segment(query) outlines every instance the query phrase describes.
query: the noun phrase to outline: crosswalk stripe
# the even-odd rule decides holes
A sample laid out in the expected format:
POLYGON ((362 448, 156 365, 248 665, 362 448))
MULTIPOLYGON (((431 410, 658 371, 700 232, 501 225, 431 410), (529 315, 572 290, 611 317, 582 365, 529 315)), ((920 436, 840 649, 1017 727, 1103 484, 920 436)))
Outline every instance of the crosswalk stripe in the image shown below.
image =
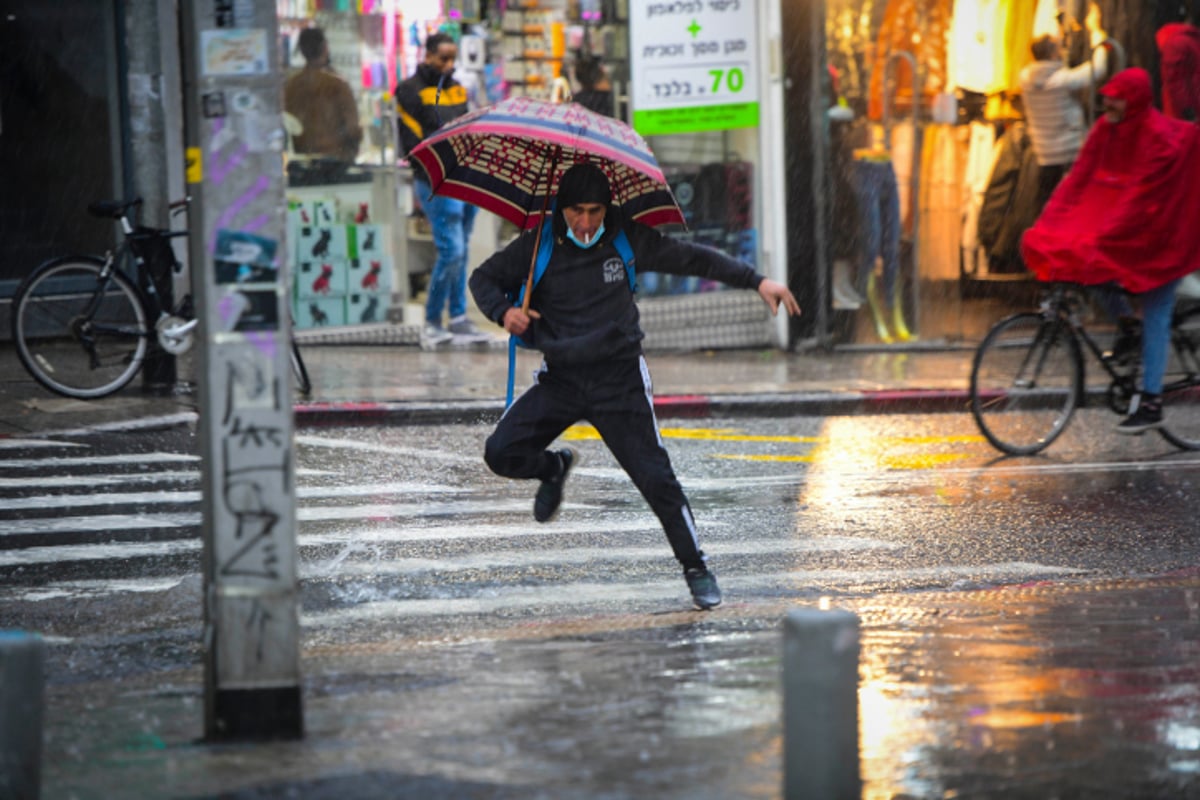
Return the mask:
MULTIPOLYGON (((656 581, 635 583, 597 583, 577 582, 549 585, 489 587, 487 595, 441 598, 383 599, 330 610, 301 612, 301 624, 307 627, 337 626, 371 620, 394 620, 409 617, 452 616, 470 614, 488 614, 536 607, 598 605, 622 601, 682 599, 689 595, 681 576, 656 581)), ((982 580, 995 575, 1015 575, 1024 578, 1077 574, 1086 571, 1026 562, 1004 562, 980 566, 951 566, 908 569, 844 570, 802 570, 753 574, 725 572, 721 574, 722 589, 727 598, 779 588, 805 589, 826 584, 851 585, 875 584, 903 579, 942 582, 967 578, 982 580)))
MULTIPOLYGON (((524 539, 541 536, 564 542, 580 542, 600 536, 643 533, 656 543, 663 537, 658 521, 651 513, 645 512, 618 519, 609 518, 594 522, 558 522, 548 527, 527 521, 513 524, 483 524, 410 527, 359 527, 334 533, 300 530, 296 541, 301 548, 336 546, 351 557, 355 549, 389 544, 460 541, 524 539)), ((127 542, 38 546, 0 551, 0 566, 27 566, 68 561, 101 561, 178 555, 200 550, 199 537, 151 542, 127 542)), ((896 546, 880 540, 846 537, 821 537, 809 539, 724 539, 724 532, 737 529, 734 524, 715 518, 705 521, 705 549, 716 557, 729 554, 761 554, 882 549, 896 546)), ((394 559, 372 562, 385 571, 394 559)), ((656 545, 651 552, 657 557, 667 551, 656 545)), ((620 552, 628 548, 606 547, 605 552, 620 552)), ((539 560, 544 549, 528 556, 539 560)), ((564 553, 572 550, 559 548, 564 553)))
MULTIPOLYGON (((419 574, 435 570, 441 574, 472 571, 488 568, 519 568, 533 566, 575 565, 607 561, 620 561, 654 563, 671 557, 664 543, 657 546, 640 546, 522 551, 493 551, 446 558, 396 558, 353 561, 354 556, 371 555, 370 550, 359 545, 351 545, 330 560, 302 560, 298 568, 302 579, 327 578, 352 578, 362 575, 382 576, 419 574)), ((40 599, 84 594, 91 596, 165 590, 177 585, 188 575, 127 579, 68 580, 31 588, 14 590, 14 594, 25 599, 40 599)), ((831 537, 817 540, 733 542, 710 552, 716 557, 786 554, 896 548, 894 544, 883 541, 831 537)), ((182 548, 177 541, 158 543, 165 547, 155 548, 145 544, 104 546, 112 558, 119 551, 139 551, 145 555, 179 554, 199 549, 199 542, 189 542, 190 547, 182 548)), ((314 545, 313 540, 305 538, 300 540, 301 545, 314 545)), ((83 550, 83 546, 72 546, 71 550, 83 550)))
MULTIPOLYGON (((510 585, 477 590, 460 597, 391 599, 382 593, 375 599, 368 597, 353 607, 310 612, 309 616, 333 624, 355 617, 401 617, 474 613, 479 604, 478 613, 526 607, 533 603, 541 606, 568 605, 626 599, 652 599, 686 593, 681 576, 673 574, 660 580, 636 583, 596 584, 581 580, 532 586, 510 585)), ((941 566, 917 568, 843 569, 801 569, 788 571, 756 572, 721 571, 721 580, 727 594, 785 588, 807 589, 826 585, 852 586, 890 581, 956 581, 964 579, 983 581, 996 577, 1027 579, 1082 574, 1086 570, 1027 562, 1003 562, 977 566, 941 566)), ((96 598, 128 593, 167 591, 200 574, 123 579, 71 580, 3 591, 7 600, 21 599, 31 601, 73 597, 96 598)), ((569 550, 552 563, 566 566, 605 561, 664 561, 669 559, 663 547, 569 550)), ((373 575, 402 574, 435 570, 442 573, 474 571, 487 564, 474 563, 473 559, 424 560, 410 559, 361 565, 361 572, 373 575)), ((508 568, 539 565, 540 561, 511 554, 494 554, 491 566, 508 568)), ((331 577, 318 561, 301 564, 301 580, 331 577)), ((762 548, 739 545, 725 554, 729 557, 762 554, 762 548)), ((842 542, 831 542, 832 546, 813 549, 835 551, 842 542)))
MULTIPOLYGON (((161 482, 165 483, 198 482, 202 476, 199 470, 122 473, 84 475, 37 476, 21 478, 0 478, 0 489, 16 489, 39 488, 44 489, 120 485, 124 484, 161 482)), ((298 478, 317 477, 336 475, 335 471, 306 468, 299 468, 294 472, 298 478)))
POLYGON ((54 440, 42 439, 0 438, 0 449, 39 449, 62 448, 82 448, 88 446, 78 442, 66 442, 54 440))
MULTIPOLYGON (((27 510, 41 508, 55 509, 126 504, 144 505, 198 503, 202 500, 202 493, 198 491, 158 491, 138 493, 112 493, 81 495, 46 495, 0 499, 0 511, 27 510)), ((298 498, 320 498, 353 497, 368 495, 427 494, 443 494, 464 493, 465 489, 436 485, 390 483, 341 486, 300 486, 297 490, 298 498)))
POLYGON ((56 457, 37 459, 8 459, 0 460, 0 469, 23 469, 36 468, 55 469, 59 468, 98 465, 131 464, 144 465, 150 463, 193 463, 201 461, 198 455, 156 452, 158 453, 138 453, 111 455, 100 455, 77 457, 56 457))
MULTIPOLYGON (((7 520, 0 522, 0 539, 29 535, 84 531, 99 534, 115 531, 181 528, 200 525, 202 515, 198 512, 145 514, 107 514, 50 518, 7 520)), ((430 517, 465 514, 482 514, 529 513, 530 504, 527 500, 498 502, 478 500, 457 502, 303 507, 297 508, 297 519, 301 522, 400 518, 426 516, 430 517)), ((574 505, 578 509, 588 506, 574 505)))
MULTIPOLYGON (((330 560, 332 566, 326 567, 320 562, 307 562, 301 573, 309 577, 324 576, 350 577, 356 575, 399 575, 418 574, 429 571, 450 572, 497 568, 549 567, 623 561, 653 563, 671 559, 671 554, 659 531, 647 531, 655 546, 627 546, 583 547, 512 551, 490 551, 450 557, 424 558, 403 557, 366 561, 351 561, 356 552, 363 550, 361 545, 350 546, 345 552, 330 560)), ((728 541, 715 546, 710 540, 704 548, 715 566, 722 558, 769 555, 785 555, 872 550, 893 550, 899 546, 889 542, 841 537, 830 537, 821 539, 789 540, 728 541)))

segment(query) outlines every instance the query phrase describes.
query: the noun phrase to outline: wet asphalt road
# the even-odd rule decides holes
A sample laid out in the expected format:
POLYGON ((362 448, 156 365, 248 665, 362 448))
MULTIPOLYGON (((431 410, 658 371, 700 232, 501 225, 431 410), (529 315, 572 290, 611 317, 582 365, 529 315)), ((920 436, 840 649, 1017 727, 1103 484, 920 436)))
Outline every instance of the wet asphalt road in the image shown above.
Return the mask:
MULTIPOLYGON (((1007 641, 1019 609, 1066 605, 1085 619, 1089 586, 1193 569, 1197 455, 1176 452, 1155 436, 1121 440, 1106 433, 1113 416, 1086 411, 1044 457, 999 460, 965 415, 662 421, 665 437, 728 601, 717 613, 694 613, 657 522, 588 428, 573 429, 566 438, 584 454, 558 521, 541 527, 529 518, 533 487, 490 476, 478 456, 489 427, 474 425, 310 429, 297 433, 302 614, 309 734, 305 743, 256 751, 254 779, 235 779, 243 751, 198 750, 200 604, 196 442, 188 431, 76 438, 0 450, 0 620, 50 636, 47 796, 100 796, 115 759, 129 761, 123 777, 171 774, 162 792, 123 796, 200 796, 258 785, 258 796, 319 796, 503 797, 774 797, 780 789, 779 621, 790 607, 826 603, 851 607, 864 619, 861 704, 864 796, 1104 796, 1120 782, 1082 788, 1102 774, 1103 753, 1062 763, 1034 790, 1005 775, 1046 747, 1103 741, 1127 772, 1126 787, 1190 787, 1190 776, 1135 746, 1140 736, 1199 738, 1192 673, 1168 686, 1190 714, 1164 734, 1132 707, 1117 709, 1118 727, 1102 729, 1089 704, 1064 710, 1039 707, 1036 686, 1065 669, 1042 661, 1025 639, 1007 641), (1042 715, 1023 728, 1011 719, 1017 712, 1042 715)), ((1187 663, 1165 626, 1136 653, 1156 670, 1187 663)), ((1158 597, 1184 640, 1195 641, 1195 607, 1169 586, 1158 597)), ((1085 638, 1075 648, 1092 654, 1098 640, 1085 638)))

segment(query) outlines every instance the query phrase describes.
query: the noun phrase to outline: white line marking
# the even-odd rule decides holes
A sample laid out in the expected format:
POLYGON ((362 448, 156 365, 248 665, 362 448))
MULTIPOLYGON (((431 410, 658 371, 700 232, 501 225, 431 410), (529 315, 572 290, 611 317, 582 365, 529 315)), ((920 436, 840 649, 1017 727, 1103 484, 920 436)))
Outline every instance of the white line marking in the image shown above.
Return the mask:
POLYGON ((482 465, 482 445, 477 453, 466 455, 425 448, 415 448, 360 441, 352 439, 338 439, 307 435, 298 435, 293 438, 297 444, 314 447, 322 447, 376 453, 382 453, 398 456, 413 456, 457 463, 478 463, 482 465))
POLYGON ((76 436, 92 434, 98 432, 117 432, 176 426, 187 424, 196 424, 199 415, 195 412, 181 412, 176 414, 147 417, 137 419, 107 423, 100 423, 95 425, 73 429, 49 432, 43 435, 50 436, 76 436))
MULTIPOLYGON (((493 501, 474 501, 412 504, 381 504, 323 507, 302 507, 297 510, 297 521, 304 522, 343 520, 386 519, 427 516, 443 516, 465 514, 481 514, 528 513, 530 504, 526 501, 515 500, 502 503, 493 501)), ((7 520, 0 523, 0 537, 84 531, 100 534, 113 531, 200 526, 201 514, 197 512, 181 512, 176 514, 165 513, 141 515, 119 514, 21 520, 7 520)), ((464 529, 469 526, 470 522, 463 522, 464 529)), ((588 508, 576 504, 573 508, 588 508)))
MULTIPOLYGON (((199 503, 202 499, 201 491, 158 491, 156 492, 92 494, 84 495, 45 495, 5 499, 0 499, 0 511, 23 510, 42 508, 72 508, 127 504, 141 505, 199 503)), ((390 483, 324 487, 304 486, 298 487, 297 494, 298 498, 326 498, 377 495, 384 497, 411 494, 460 493, 468 490, 433 485, 390 483)))
POLYGON ((73 466, 87 466, 96 465, 164 463, 193 463, 201 461, 198 455, 167 453, 139 453, 114 455, 71 458, 21 459, 0 460, 0 469, 33 468, 55 468, 73 466))
MULTIPOLYGON (((507 525, 451 525, 409 528, 357 528, 334 533, 300 531, 297 544, 302 548, 415 542, 516 538, 540 536, 569 539, 609 533, 643 532, 658 537, 662 536, 658 520, 649 512, 634 519, 544 526, 531 521, 507 525)), ((101 561, 186 554, 201 549, 201 540, 196 538, 155 542, 129 542, 39 546, 0 551, 0 567, 79 561, 101 561)), ((708 523, 705 528, 714 529, 724 527, 721 523, 708 523)), ((528 513, 528 505, 522 505, 521 512, 528 513)))
MULTIPOLYGON (((201 474, 197 469, 186 471, 172 471, 81 475, 39 476, 24 478, 0 478, 0 489, 45 488, 67 488, 81 486, 119 485, 132 483, 171 482, 199 482, 201 474)), ((320 477, 339 474, 334 471, 299 468, 296 472, 297 477, 320 477)))
POLYGON ((88 446, 81 443, 73 442, 65 442, 43 439, 28 439, 0 438, 0 449, 69 448, 82 448, 88 446))
MULTIPOLYGON (((381 594, 378 600, 369 599, 354 607, 312 612, 310 618, 332 624, 359 617, 425 616, 441 614, 480 613, 531 606, 571 605, 614 600, 665 597, 687 592, 681 576, 648 582, 601 584, 574 581, 548 585, 479 588, 476 595, 450 598, 417 598, 392 600, 381 594)), ((968 579, 985 583, 997 576, 1024 578, 1084 574, 1086 570, 1025 562, 1004 562, 977 566, 941 566, 912 569, 845 569, 778 571, 770 573, 726 573, 720 578, 728 593, 838 585, 842 587, 915 580, 944 582, 968 579)), ((163 591, 176 587, 189 578, 199 578, 199 572, 182 575, 146 578, 67 581, 0 592, 6 601, 36 601, 74 597, 99 598, 118 594, 163 591)), ((551 563, 567 565, 609 560, 640 561, 663 558, 663 548, 591 549, 566 553, 567 558, 551 563)), ((470 571, 480 568, 472 559, 418 567, 415 560, 398 570, 374 570, 364 563, 362 575, 418 572, 433 568, 442 571, 470 571)), ((523 561, 519 554, 497 555, 502 560, 486 562, 507 567, 537 564, 537 560, 523 561)), ((771 553, 773 543, 764 542, 730 551, 727 555, 771 553)), ((322 564, 305 564, 302 569, 302 580, 330 577, 321 570, 322 564)), ((813 547, 813 551, 837 551, 837 543, 832 547, 813 547)))
MULTIPOLYGON (((445 558, 391 558, 384 560, 374 558, 373 548, 352 544, 328 562, 305 562, 301 571, 304 577, 342 578, 357 575, 410 575, 432 571, 445 572, 470 571, 497 567, 519 569, 523 567, 590 564, 616 560, 652 563, 670 555, 661 542, 661 532, 645 531, 655 542, 655 546, 587 547, 510 551, 492 551, 445 558), (368 560, 353 560, 357 555, 370 556, 368 560)), ((871 550, 896 550, 900 545, 884 541, 853 539, 846 537, 829 537, 821 539, 737 541, 704 548, 715 564, 719 564, 721 557, 801 554, 871 550)))
MULTIPOLYGON (((681 577, 651 582, 602 584, 577 582, 555 585, 488 587, 487 595, 449 598, 384 600, 363 603, 352 607, 302 613, 301 624, 309 627, 340 626, 371 619, 393 621, 404 618, 472 614, 489 614, 520 609, 586 605, 610 605, 614 602, 677 599, 683 602, 688 596, 686 585, 681 577)), ((1023 562, 1010 562, 968 567, 951 566, 896 570, 802 570, 751 575, 722 573, 721 580, 726 598, 782 588, 808 589, 815 585, 841 584, 849 586, 884 582, 894 584, 908 580, 941 581, 968 579, 986 581, 992 576, 1018 575, 1022 578, 1077 574, 1087 571, 1023 562)))

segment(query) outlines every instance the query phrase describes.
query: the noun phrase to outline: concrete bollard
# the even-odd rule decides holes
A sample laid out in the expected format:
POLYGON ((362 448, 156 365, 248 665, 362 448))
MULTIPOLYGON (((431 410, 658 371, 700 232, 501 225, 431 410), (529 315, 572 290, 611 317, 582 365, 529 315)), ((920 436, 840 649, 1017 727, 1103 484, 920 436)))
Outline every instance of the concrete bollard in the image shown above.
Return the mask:
POLYGON ((0 797, 22 800, 36 800, 40 795, 40 768, 43 738, 44 672, 44 643, 40 636, 20 631, 0 631, 0 797))
POLYGON ((858 702, 859 620, 855 614, 844 610, 799 609, 788 614, 784 622, 783 688, 784 692, 784 800, 851 800, 861 796, 858 742, 858 702))

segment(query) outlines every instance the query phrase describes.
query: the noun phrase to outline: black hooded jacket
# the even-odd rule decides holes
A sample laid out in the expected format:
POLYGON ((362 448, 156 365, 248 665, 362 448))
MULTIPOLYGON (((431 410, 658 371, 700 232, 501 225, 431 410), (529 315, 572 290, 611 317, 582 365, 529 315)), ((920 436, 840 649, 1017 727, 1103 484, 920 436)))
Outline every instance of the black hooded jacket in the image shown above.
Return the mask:
MULTIPOLYGON (((554 248, 547 269, 533 291, 530 307, 541 314, 521 338, 544 355, 547 365, 581 365, 641 355, 644 334, 640 327, 638 309, 628 282, 624 263, 613 242, 616 232, 623 226, 634 253, 637 273, 652 272, 707 278, 738 288, 756 289, 764 278, 747 265, 716 250, 670 238, 643 224, 624 220, 618 208, 610 205, 605 216, 605 230, 598 243, 584 250, 566 238, 561 211, 554 214, 554 248)), ((468 283, 478 308, 499 325, 529 273, 537 231, 527 231, 473 271, 468 283)))

